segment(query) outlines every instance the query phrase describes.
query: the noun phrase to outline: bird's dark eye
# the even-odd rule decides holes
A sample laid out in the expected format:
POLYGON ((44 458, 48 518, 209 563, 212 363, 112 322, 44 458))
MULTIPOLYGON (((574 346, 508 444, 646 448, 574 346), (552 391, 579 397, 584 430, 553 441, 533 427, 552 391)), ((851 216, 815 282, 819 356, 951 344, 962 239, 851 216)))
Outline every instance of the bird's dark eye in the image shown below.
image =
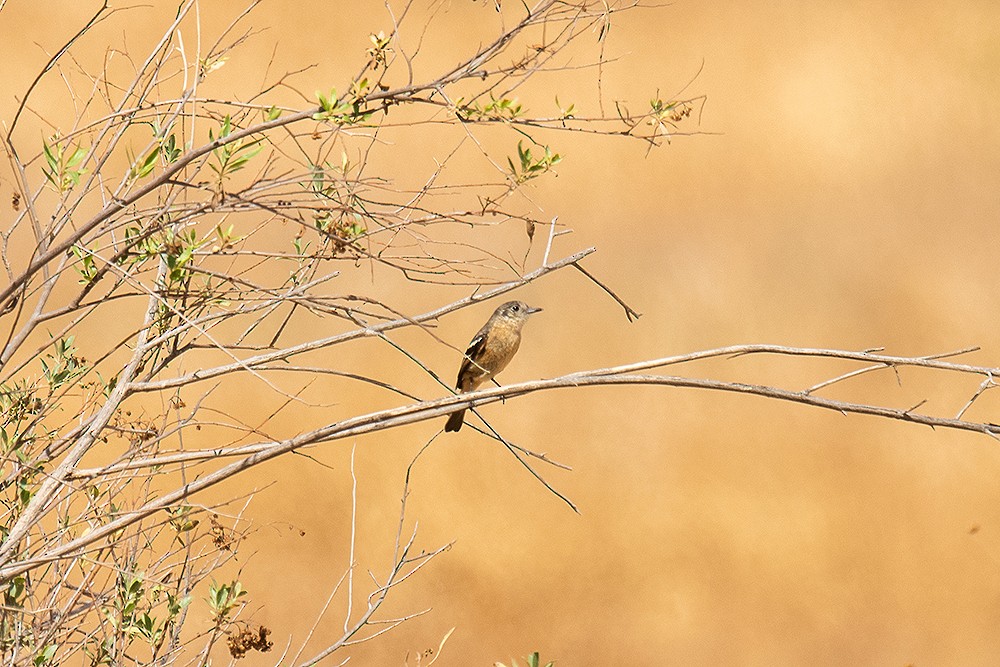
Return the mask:
POLYGON ((519 304, 516 304, 516 303, 511 306, 511 310, 515 312, 519 311, 521 309, 520 308, 519 304))

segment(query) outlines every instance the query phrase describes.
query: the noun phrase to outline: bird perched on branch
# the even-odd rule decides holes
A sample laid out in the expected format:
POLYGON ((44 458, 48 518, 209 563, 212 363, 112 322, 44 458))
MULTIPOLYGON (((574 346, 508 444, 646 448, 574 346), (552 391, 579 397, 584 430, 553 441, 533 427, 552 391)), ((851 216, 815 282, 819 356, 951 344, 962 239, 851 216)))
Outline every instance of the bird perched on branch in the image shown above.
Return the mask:
MULTIPOLYGON (((519 348, 522 328, 530 315, 543 309, 533 308, 520 301, 511 301, 500 306, 470 342, 458 374, 456 388, 462 393, 473 391, 486 382, 491 380, 507 366, 519 348)), ((459 431, 464 421, 465 408, 450 415, 445 428, 446 432, 459 431)))

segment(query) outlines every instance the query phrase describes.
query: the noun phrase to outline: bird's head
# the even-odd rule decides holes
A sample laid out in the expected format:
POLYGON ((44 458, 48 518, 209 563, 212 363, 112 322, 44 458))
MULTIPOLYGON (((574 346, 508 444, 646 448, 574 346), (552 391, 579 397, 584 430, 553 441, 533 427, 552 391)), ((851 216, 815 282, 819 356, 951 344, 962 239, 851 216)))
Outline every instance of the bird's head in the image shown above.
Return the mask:
POLYGON ((532 307, 521 301, 511 301, 500 306, 494 313, 494 318, 500 318, 521 324, 523 324, 531 314, 542 311, 542 308, 532 307))

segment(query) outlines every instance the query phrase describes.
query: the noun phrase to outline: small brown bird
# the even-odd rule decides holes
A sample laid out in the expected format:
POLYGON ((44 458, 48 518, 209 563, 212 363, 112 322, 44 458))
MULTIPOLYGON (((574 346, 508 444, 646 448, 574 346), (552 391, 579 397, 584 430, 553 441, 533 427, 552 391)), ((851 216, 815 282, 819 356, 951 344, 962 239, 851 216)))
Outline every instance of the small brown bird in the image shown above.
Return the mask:
MULTIPOLYGON (((459 371, 456 387, 461 393, 473 391, 484 383, 489 381, 507 366, 517 351, 521 341, 521 330, 530 315, 543 309, 533 308, 521 301, 511 301, 500 306, 470 342, 459 371)), ((464 421, 465 408, 449 416, 445 429, 446 432, 459 431, 464 421)))

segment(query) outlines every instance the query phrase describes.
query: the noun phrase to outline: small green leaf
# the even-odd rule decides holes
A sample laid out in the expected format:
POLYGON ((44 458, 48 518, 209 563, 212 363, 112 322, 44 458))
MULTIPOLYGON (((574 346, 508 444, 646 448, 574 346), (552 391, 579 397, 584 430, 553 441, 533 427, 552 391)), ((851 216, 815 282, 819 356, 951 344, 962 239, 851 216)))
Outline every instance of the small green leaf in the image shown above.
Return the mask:
POLYGON ((79 165, 87 153, 87 150, 82 147, 78 147, 74 152, 67 162, 66 165, 67 168, 71 168, 79 165))
POLYGON ((54 644, 49 644, 43 648, 41 652, 37 654, 32 663, 37 667, 44 665, 50 661, 54 655, 58 647, 54 644))
POLYGON ((179 157, 181 152, 179 148, 176 147, 176 140, 175 135, 171 134, 163 143, 160 148, 161 153, 168 164, 174 162, 179 157))
POLYGON ((43 140, 43 151, 49 168, 53 173, 59 170, 59 159, 53 151, 51 146, 47 142, 43 140))
POLYGON ((157 146, 151 151, 141 163, 133 167, 133 175, 137 178, 142 178, 150 174, 155 167, 157 158, 161 152, 161 147, 157 146))

